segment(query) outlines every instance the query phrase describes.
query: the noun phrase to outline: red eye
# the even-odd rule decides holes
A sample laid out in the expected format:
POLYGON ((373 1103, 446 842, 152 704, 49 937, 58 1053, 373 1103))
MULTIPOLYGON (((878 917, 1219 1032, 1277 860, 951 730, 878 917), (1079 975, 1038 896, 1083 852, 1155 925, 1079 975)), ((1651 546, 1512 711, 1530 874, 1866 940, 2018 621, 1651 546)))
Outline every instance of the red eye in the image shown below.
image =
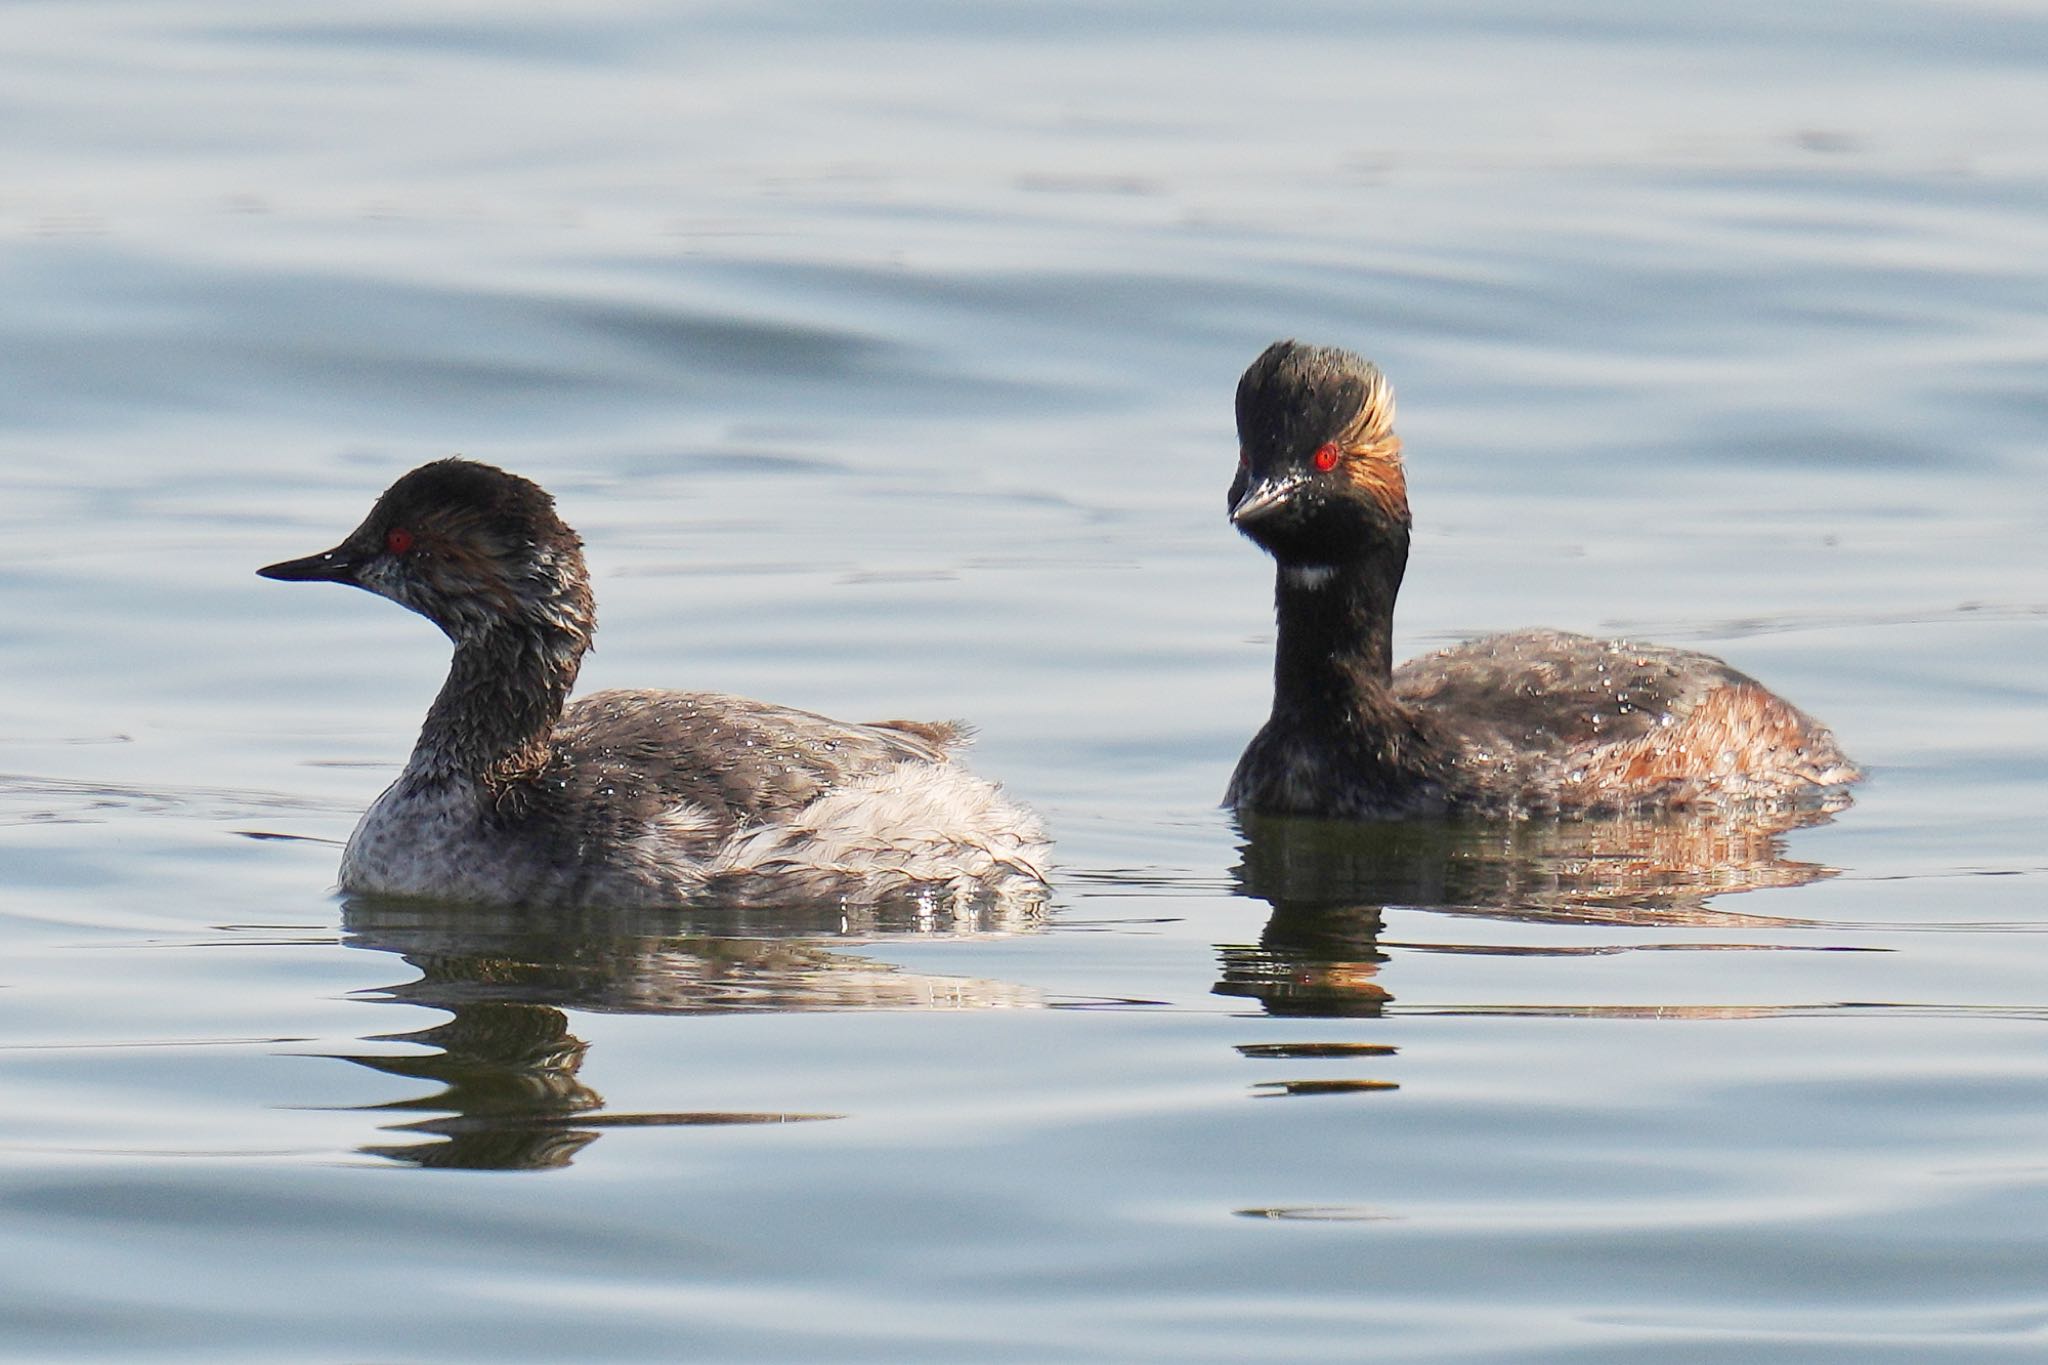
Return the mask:
POLYGON ((1334 442, 1327 442, 1318 448, 1312 457, 1315 468, 1320 471, 1327 472, 1335 468, 1341 455, 1340 447, 1334 442))
POLYGON ((1248 468, 1248 455, 1241 449, 1237 463, 1240 470, 1248 468))
POLYGON ((385 540, 386 550, 395 555, 403 555, 409 552, 414 544, 414 535, 408 530, 400 526, 388 530, 385 540))

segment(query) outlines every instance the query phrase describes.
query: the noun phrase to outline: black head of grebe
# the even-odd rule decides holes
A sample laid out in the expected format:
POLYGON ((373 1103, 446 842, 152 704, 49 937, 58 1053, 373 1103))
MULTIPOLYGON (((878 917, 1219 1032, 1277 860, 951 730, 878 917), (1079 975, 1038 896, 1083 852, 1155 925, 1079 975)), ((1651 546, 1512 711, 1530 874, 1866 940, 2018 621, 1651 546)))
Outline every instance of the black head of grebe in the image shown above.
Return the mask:
POLYGON ((1228 496, 1231 522, 1286 567, 1309 571, 1367 560, 1398 578, 1407 556, 1410 522, 1391 385, 1376 366, 1344 350, 1282 342, 1268 348, 1242 376, 1236 398, 1240 462, 1228 496))
POLYGON ((531 481, 484 464, 452 457, 422 466, 401 477, 379 499, 362 523, 332 550, 259 569, 261 576, 284 581, 333 581, 367 589, 428 617, 459 645, 496 630, 558 632, 586 647, 596 624, 580 539, 557 515, 552 497, 531 481))

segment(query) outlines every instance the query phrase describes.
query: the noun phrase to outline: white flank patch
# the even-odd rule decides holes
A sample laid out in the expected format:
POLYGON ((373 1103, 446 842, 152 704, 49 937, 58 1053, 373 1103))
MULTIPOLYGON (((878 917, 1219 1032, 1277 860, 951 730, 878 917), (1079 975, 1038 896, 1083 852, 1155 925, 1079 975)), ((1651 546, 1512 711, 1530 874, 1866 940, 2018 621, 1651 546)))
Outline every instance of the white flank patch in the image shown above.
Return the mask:
POLYGON ((994 785, 952 764, 912 760, 856 780, 817 799, 784 823, 740 833, 719 854, 717 872, 773 874, 782 871, 817 870, 855 878, 879 878, 943 884, 1019 877, 1043 881, 1047 836, 1034 816, 1005 799, 994 785))

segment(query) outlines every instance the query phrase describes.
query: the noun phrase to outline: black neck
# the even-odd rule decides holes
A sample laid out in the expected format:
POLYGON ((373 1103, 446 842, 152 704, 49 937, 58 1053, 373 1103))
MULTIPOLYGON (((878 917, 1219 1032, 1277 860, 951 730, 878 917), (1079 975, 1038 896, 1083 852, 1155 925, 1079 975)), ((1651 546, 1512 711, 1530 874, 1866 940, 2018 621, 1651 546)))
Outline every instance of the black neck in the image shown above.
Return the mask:
POLYGON ((1392 618, 1405 563, 1405 547, 1389 547, 1374 554, 1327 566, 1282 566, 1277 574, 1276 605, 1278 632, 1275 673, 1275 709, 1310 713, 1388 698, 1392 664, 1392 618))
POLYGON ((586 641, 570 632, 552 627, 492 627, 458 642, 446 681, 428 713, 410 767, 420 775, 441 778, 461 776, 495 781, 535 771, 546 758, 549 737, 561 716, 578 671, 586 641))

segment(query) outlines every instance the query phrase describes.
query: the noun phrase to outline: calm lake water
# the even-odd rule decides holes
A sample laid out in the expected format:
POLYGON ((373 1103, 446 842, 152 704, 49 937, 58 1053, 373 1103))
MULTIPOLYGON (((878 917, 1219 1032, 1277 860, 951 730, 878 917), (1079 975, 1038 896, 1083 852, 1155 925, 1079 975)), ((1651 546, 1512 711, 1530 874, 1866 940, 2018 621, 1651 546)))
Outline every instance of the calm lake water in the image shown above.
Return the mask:
POLYGON ((2048 79, 2048 12, 1990 4, 1478 5, 355 4, 71 2, 0 14, 0 1356, 41 1360, 2039 1360, 2048 1349, 2048 79), (847 716, 970 717, 977 766, 1043 813, 1059 842, 1056 895, 1042 919, 774 912, 575 917, 348 905, 330 893, 339 842, 402 759, 447 657, 431 626, 365 594, 258 581, 255 566, 332 545, 399 471, 458 451, 538 478, 587 540, 605 625, 583 683, 729 689, 847 716), (1653 827, 1239 831, 1215 801, 1269 699, 1270 567, 1223 522, 1237 372, 1278 335, 1350 345, 1381 360, 1400 390, 1418 535, 1398 632, 1404 653, 1518 624, 1637 634, 1719 652, 1830 722, 1872 775, 1848 812, 1783 836, 1653 827))

